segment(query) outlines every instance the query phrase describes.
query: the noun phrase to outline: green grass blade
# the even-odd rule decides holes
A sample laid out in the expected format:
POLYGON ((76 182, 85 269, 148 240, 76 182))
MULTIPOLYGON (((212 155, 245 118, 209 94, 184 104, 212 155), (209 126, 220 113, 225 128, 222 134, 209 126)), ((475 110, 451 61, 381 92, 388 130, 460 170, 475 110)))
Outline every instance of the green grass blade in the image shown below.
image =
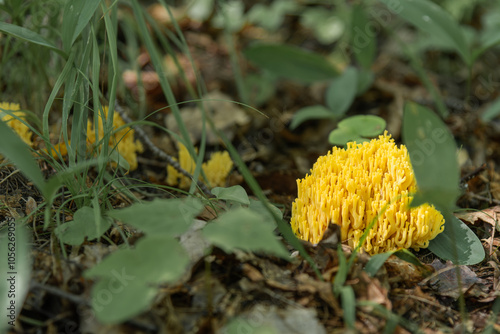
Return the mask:
POLYGON ((182 120, 178 106, 174 95, 166 76, 162 73, 166 73, 160 53, 153 40, 148 29, 141 6, 137 0, 132 0, 131 3, 141 37, 145 44, 151 58, 151 60, 155 69, 159 74, 160 84, 174 116, 182 136, 189 151, 194 155, 194 147, 190 140, 190 138, 186 127, 182 120))
POLYGON ((49 48, 50 50, 54 51, 62 56, 66 59, 67 55, 61 50, 37 33, 26 28, 4 22, 0 22, 0 31, 28 42, 49 48))
POLYGON ((97 8, 101 0, 74 0, 67 2, 64 11, 62 26, 62 37, 64 50, 68 52, 78 37, 87 25, 97 9, 97 8))

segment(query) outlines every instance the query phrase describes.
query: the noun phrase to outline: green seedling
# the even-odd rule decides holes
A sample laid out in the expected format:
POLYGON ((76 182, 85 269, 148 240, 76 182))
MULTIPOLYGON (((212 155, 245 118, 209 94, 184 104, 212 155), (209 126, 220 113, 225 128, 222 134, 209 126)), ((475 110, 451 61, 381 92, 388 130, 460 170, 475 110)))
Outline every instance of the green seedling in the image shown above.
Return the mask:
POLYGON ((350 142, 354 141, 360 143, 370 140, 367 138, 372 138, 382 133, 386 126, 386 121, 378 116, 370 115, 359 115, 350 117, 340 122, 337 129, 332 131, 329 136, 329 142, 334 145, 339 145, 343 146, 350 142))

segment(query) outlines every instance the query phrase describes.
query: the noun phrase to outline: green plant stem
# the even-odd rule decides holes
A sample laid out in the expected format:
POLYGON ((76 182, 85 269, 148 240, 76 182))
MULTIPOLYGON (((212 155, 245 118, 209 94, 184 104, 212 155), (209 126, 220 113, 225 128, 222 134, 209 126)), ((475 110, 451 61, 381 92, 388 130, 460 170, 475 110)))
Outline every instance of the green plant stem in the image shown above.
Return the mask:
POLYGON ((247 104, 249 100, 242 73, 239 63, 239 59, 237 53, 234 39, 234 35, 226 28, 224 33, 226 41, 229 51, 230 59, 235 79, 238 92, 240 98, 243 103, 247 104))

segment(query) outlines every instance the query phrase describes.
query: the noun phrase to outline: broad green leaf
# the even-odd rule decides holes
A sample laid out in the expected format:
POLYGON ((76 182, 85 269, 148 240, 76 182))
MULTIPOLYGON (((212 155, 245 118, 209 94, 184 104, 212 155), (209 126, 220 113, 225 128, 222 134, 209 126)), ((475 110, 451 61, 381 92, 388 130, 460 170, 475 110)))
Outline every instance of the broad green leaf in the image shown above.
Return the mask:
POLYGON ((343 146, 347 144, 349 142, 354 142, 360 143, 368 140, 361 137, 350 128, 338 128, 330 132, 328 140, 333 145, 343 146))
POLYGON ((121 249, 111 254, 98 264, 84 273, 84 276, 88 278, 99 277, 108 277, 106 278, 120 277, 120 281, 133 282, 141 282, 141 284, 156 284, 168 282, 173 282, 180 278, 185 271, 190 259, 177 240, 161 235, 159 236, 147 236, 142 238, 138 241, 133 249, 121 249))
POLYGON ((4 22, 0 22, 0 31, 28 42, 46 47, 61 54, 65 54, 63 52, 50 42, 37 33, 30 30, 26 28, 4 22))
POLYGON ((454 139, 447 127, 436 114, 427 108, 414 103, 406 103, 403 119, 403 140, 408 150, 418 187, 418 191, 410 206, 415 207, 425 203, 431 203, 441 212, 454 209, 456 200, 460 193, 458 188, 460 173, 456 155, 457 149, 454 139))
POLYGON ((246 192, 242 186, 236 185, 228 188, 216 187, 211 190, 212 194, 216 196, 219 200, 227 200, 239 203, 246 205, 250 204, 248 196, 246 192))
POLYGON ((467 225, 450 213, 451 214, 445 216, 446 221, 444 231, 437 235, 434 239, 430 241, 428 249, 441 258, 445 260, 450 260, 459 265, 473 265, 479 263, 484 259, 485 255, 484 249, 478 237, 467 225))
POLYGON ((334 120, 337 116, 333 111, 328 109, 321 105, 315 105, 313 106, 305 107, 300 109, 295 113, 291 122, 290 127, 292 130, 296 128, 301 124, 306 121, 316 119, 330 119, 334 120))
POLYGON ((358 135, 362 137, 374 137, 381 134, 384 130, 386 126, 386 121, 382 118, 372 115, 357 115, 345 119, 338 123, 338 128, 346 128, 350 129, 358 135))
POLYGON ((21 172, 32 181, 39 190, 45 195, 46 191, 45 188, 46 182, 35 160, 31 154, 30 150, 26 143, 4 122, 0 120, 0 154, 7 158, 20 169, 21 172))
POLYGON ((373 18, 369 18, 366 11, 366 7, 360 4, 356 4, 352 10, 351 35, 350 47, 357 61, 365 70, 370 69, 375 58, 376 50, 376 35, 378 31, 373 31, 373 18))
POLYGON ((484 122, 488 122, 490 121, 499 115, 500 115, 500 98, 498 98, 490 104, 484 111, 481 116, 481 120, 484 122))
MULTIPOLYGON (((260 214, 264 219, 262 221, 270 225, 270 227, 275 228, 276 226, 273 216, 267 209, 263 203, 259 200, 250 199, 250 204, 248 208, 253 211, 260 214)), ((275 215, 279 217, 281 219, 283 219, 283 213, 280 209, 275 206, 271 204, 269 204, 271 208, 275 215)))
POLYGON ((200 201, 194 198, 187 198, 185 199, 156 199, 151 202, 134 204, 124 209, 114 210, 109 211, 108 215, 123 222, 143 231, 144 233, 152 235, 160 234, 171 236, 177 236, 188 230, 196 215, 202 210, 203 206, 200 201))
POLYGON ((324 56, 298 48, 294 46, 274 44, 256 44, 244 50, 245 57, 256 65, 273 73, 283 78, 292 79, 307 83, 334 78, 338 75, 337 71, 324 56))
POLYGON ((54 232, 61 241, 69 245, 79 245, 83 243, 86 237, 90 241, 98 238, 101 236, 111 227, 112 223, 109 218, 100 217, 96 217, 94 210, 90 207, 86 206, 77 210, 75 213, 72 221, 62 224, 56 228, 54 232))
POLYGON ((101 0, 74 0, 67 2, 64 11, 62 26, 62 36, 64 49, 67 53, 75 41, 93 16, 101 0))
POLYGON ((447 44, 453 45, 455 49, 467 65, 471 65, 472 59, 469 48, 462 30, 459 25, 450 14, 434 3, 428 0, 399 0, 397 3, 392 0, 379 0, 383 3, 393 12, 396 13, 403 19, 417 27, 418 29, 438 38, 447 44))
POLYGON ((357 91, 356 95, 358 96, 362 95, 365 92, 372 86, 375 76, 374 74, 371 70, 367 69, 359 69, 358 72, 358 78, 357 91))
POLYGON ((357 93, 357 84, 358 72, 356 68, 352 67, 348 67, 341 75, 331 81, 331 83, 327 89, 326 94, 326 104, 329 109, 333 111, 334 115, 344 115, 352 104, 357 93))
POLYGON ((143 312, 147 311, 157 294, 157 289, 153 287, 148 286, 137 280, 133 281, 127 281, 125 276, 119 274, 115 276, 101 278, 92 288, 91 297, 93 310, 98 320, 104 324, 116 324, 121 323, 143 312))
POLYGON ((263 222, 263 217, 247 208, 239 208, 227 212, 223 214, 217 219, 203 229, 203 234, 208 240, 228 253, 236 249, 254 252, 263 252, 270 253, 288 259, 289 255, 285 248, 275 237, 273 233, 274 228, 267 223, 263 222))
POLYGON ((382 133, 386 126, 385 120, 379 117, 372 115, 357 115, 345 119, 338 123, 338 128, 332 131, 329 136, 329 142, 334 145, 345 145, 349 142, 354 142, 361 143, 367 141, 366 137, 371 138, 376 136, 382 133))
POLYGON ((1 330, 10 327, 14 324, 23 307, 24 301, 29 289, 32 265, 30 255, 30 232, 28 231, 15 220, 11 218, 6 218, 5 224, 0 233, 0 297, 0 315, 2 319, 0 326, 0 332, 5 332, 1 330))

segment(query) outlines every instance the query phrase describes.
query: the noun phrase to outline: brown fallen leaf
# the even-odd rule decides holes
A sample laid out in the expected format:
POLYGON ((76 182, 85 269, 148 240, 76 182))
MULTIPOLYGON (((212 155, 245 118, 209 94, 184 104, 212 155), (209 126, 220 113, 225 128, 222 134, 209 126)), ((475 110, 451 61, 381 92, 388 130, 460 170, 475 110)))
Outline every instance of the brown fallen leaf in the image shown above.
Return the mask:
POLYGON ((428 284, 438 295, 450 297, 456 300, 459 298, 461 292, 468 296, 483 297, 487 294, 482 290, 485 283, 483 279, 477 277, 476 273, 467 266, 463 265, 458 266, 461 274, 458 277, 456 270, 456 266, 450 261, 443 263, 436 258, 431 264, 436 271, 433 275, 422 281, 419 285, 428 284))

